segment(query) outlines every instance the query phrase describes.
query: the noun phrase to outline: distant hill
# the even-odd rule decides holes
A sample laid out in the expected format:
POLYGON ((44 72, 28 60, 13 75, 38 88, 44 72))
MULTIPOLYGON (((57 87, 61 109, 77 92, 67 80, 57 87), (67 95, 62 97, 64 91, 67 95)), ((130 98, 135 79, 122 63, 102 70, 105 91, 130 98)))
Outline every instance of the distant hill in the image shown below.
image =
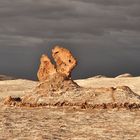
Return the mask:
POLYGON ((8 80, 12 80, 17 79, 15 77, 4 75, 0 75, 0 81, 8 80))

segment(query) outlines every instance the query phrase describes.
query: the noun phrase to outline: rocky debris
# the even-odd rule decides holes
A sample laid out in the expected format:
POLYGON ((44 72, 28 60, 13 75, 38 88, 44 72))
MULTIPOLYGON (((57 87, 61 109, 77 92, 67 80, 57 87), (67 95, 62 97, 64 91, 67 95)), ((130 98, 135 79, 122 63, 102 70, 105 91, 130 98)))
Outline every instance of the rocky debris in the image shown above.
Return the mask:
POLYGON ((19 97, 13 97, 9 96, 5 98, 3 102, 6 106, 8 104, 11 105, 17 105, 18 101, 21 105, 21 98, 19 97))
POLYGON ((36 87, 36 91, 41 90, 41 91, 43 90, 45 91, 44 94, 48 94, 46 93, 49 92, 59 91, 60 89, 64 91, 71 90, 74 88, 78 88, 79 86, 71 79, 70 75, 72 70, 76 65, 76 60, 72 55, 70 51, 64 48, 57 46, 52 50, 52 55, 54 59, 55 63, 56 61, 56 66, 53 65, 48 57, 49 56, 43 55, 41 58, 41 62, 40 67, 38 71, 38 78, 40 81, 39 85, 36 87))
POLYGON ((64 48, 57 46, 52 50, 52 55, 54 59, 54 60, 56 63, 56 68, 57 72, 62 73, 60 74, 64 74, 68 77, 70 77, 70 75, 72 71, 76 65, 77 63, 76 59, 75 59, 70 51, 64 48))
POLYGON ((116 77, 114 78, 124 78, 127 77, 125 78, 129 77, 133 77, 130 73, 127 73, 119 75, 116 77))

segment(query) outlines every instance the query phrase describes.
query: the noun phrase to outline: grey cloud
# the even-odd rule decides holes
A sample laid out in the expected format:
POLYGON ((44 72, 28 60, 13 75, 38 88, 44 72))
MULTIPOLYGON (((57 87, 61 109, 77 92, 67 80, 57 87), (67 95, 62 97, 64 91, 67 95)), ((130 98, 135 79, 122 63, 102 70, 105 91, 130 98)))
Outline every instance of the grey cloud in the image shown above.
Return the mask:
POLYGON ((73 74, 76 78, 94 75, 97 74, 102 74, 113 75, 127 71, 127 70, 135 74, 138 74, 138 58, 140 50, 139 46, 140 44, 139 37, 140 39, 140 1, 138 0, 74 0, 23 0, 4 0, 0 2, 0 62, 1 68, 0 73, 4 72, 13 74, 20 76, 23 72, 26 77, 35 77, 35 73, 37 69, 37 63, 41 53, 50 51, 53 45, 58 44, 62 45, 71 49, 74 53, 80 62, 78 67, 73 74), (131 65, 122 66, 128 61, 132 63, 131 65), (10 65, 8 65, 8 61, 10 58, 10 65), (8 53, 9 57, 5 57, 8 53), (12 65, 15 60, 16 63, 12 65), (4 59, 6 63, 3 62, 4 59))
POLYGON ((73 0, 76 1, 87 3, 93 3, 101 5, 112 6, 127 6, 131 5, 140 4, 140 1, 138 0, 73 0))

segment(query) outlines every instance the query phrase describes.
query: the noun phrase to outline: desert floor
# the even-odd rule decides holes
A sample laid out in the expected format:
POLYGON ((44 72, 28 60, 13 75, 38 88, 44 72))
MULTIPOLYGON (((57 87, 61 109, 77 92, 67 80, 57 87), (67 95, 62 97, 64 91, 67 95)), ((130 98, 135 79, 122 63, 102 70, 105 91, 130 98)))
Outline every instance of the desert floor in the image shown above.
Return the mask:
MULTIPOLYGON (((60 139, 87 140, 96 140, 101 139, 105 140, 109 139, 114 140, 140 140, 140 109, 133 110, 121 109, 87 109, 62 108, 34 107, 36 108, 18 107, 13 107, 1 106, 0 111, 0 139, 4 140, 11 139, 19 140, 34 139, 38 140, 43 139, 62 140, 60 139)), ((76 81, 80 86, 87 87, 112 87, 121 86, 125 85, 130 87, 134 92, 140 95, 140 77, 110 78, 98 78, 94 77, 92 78, 77 80, 76 81)), ((14 80, 0 81, 0 98, 1 100, 5 97, 10 95, 18 97, 28 93, 38 84, 38 82, 27 80, 17 79, 19 80, 14 80)))

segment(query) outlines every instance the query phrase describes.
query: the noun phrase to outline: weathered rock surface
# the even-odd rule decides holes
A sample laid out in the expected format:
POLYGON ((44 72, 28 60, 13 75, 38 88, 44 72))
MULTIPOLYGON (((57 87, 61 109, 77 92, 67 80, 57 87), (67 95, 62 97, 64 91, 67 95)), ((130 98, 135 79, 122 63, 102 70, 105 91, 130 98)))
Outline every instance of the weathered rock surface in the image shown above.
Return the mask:
POLYGON ((55 72, 56 74, 56 70, 55 67, 51 62, 47 55, 42 55, 41 60, 40 58, 40 63, 41 63, 37 74, 39 81, 45 81, 49 76, 54 74, 55 72))
POLYGON ((68 83, 71 81, 65 81, 63 85, 65 85, 65 89, 61 87, 62 88, 59 87, 56 91, 57 87, 53 87, 52 85, 51 90, 46 89, 44 83, 38 86, 34 93, 31 93, 22 97, 21 101, 17 98, 9 98, 4 101, 4 104, 14 105, 21 106, 27 105, 28 106, 65 106, 69 107, 86 108, 112 108, 122 108, 124 107, 130 109, 136 108, 140 108, 140 96, 133 92, 130 88, 125 86, 113 88, 114 87, 108 88, 100 88, 90 89, 82 88, 74 86, 73 87, 73 83, 68 83), (71 87, 67 87, 67 85, 71 85, 70 84, 72 85, 71 87))
POLYGON ((57 46, 52 50, 52 55, 56 63, 56 67, 57 71, 58 72, 67 76, 68 77, 70 77, 70 75, 72 71, 76 65, 77 63, 76 59, 75 59, 70 51, 64 48, 57 46))
POLYGON ((70 77, 71 73, 73 69, 76 65, 76 60, 72 55, 70 51, 64 48, 57 46, 52 50, 52 55, 54 59, 54 60, 56 63, 56 65, 52 64, 51 60, 49 59, 47 55, 42 55, 41 59, 40 60, 41 63, 37 74, 39 81, 43 81, 47 80, 49 76, 54 74, 57 73, 58 73, 65 76, 66 77, 70 77))

